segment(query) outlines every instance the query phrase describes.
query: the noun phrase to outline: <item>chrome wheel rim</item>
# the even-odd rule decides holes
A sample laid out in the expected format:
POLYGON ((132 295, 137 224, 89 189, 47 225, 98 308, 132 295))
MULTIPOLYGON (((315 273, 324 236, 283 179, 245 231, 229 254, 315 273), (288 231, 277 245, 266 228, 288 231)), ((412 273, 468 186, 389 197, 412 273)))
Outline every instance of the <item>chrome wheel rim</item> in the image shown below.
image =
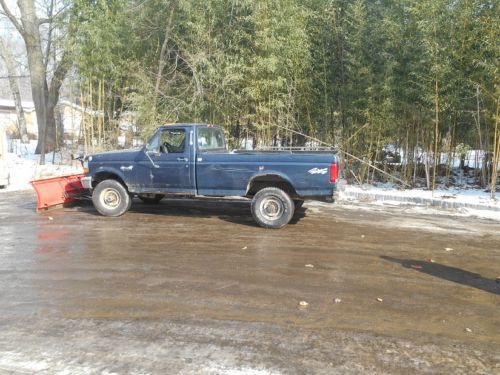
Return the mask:
POLYGON ((285 208, 283 202, 279 198, 275 197, 267 197, 261 201, 260 207, 260 211, 265 219, 272 221, 278 219, 284 214, 285 208))
POLYGON ((101 193, 100 197, 103 204, 104 205, 108 208, 113 209, 119 206, 121 202, 121 197, 118 191, 114 189, 110 188, 105 188, 101 193))

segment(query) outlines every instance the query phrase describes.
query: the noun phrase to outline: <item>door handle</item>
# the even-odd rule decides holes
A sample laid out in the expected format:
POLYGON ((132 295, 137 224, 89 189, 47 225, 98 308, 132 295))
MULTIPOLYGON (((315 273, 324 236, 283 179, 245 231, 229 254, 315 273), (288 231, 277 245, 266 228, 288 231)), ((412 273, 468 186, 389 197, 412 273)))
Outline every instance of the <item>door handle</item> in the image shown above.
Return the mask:
POLYGON ((177 161, 183 162, 187 162, 188 160, 188 158, 184 157, 179 157, 178 156, 177 161))

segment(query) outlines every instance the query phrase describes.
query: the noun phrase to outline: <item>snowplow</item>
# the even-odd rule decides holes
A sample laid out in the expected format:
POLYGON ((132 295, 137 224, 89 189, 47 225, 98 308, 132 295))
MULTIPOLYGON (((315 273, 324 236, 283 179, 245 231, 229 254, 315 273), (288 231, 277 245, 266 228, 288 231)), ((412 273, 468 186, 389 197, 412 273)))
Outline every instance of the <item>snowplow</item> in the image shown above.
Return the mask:
POLYGON ((36 211, 39 213, 55 208, 59 208, 71 205, 81 200, 86 200, 90 198, 87 191, 82 184, 82 179, 87 171, 83 166, 83 155, 72 154, 71 158, 77 165, 41 166, 35 174, 38 178, 30 182, 36 193, 37 197, 37 204, 36 211), (44 171, 43 167, 47 167, 44 171))
POLYGON ((86 174, 73 174, 75 175, 70 175, 47 178, 30 181, 37 195, 37 205, 36 212, 42 212, 54 208, 66 206, 74 203, 85 197, 85 190, 82 185, 81 180, 86 174))

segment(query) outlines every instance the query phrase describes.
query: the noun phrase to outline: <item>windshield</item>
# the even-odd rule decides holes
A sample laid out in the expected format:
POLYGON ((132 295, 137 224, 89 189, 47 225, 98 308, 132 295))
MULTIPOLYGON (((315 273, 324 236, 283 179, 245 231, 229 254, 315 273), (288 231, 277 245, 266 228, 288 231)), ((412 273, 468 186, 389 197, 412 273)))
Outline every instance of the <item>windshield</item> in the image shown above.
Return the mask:
POLYGON ((212 150, 216 150, 225 149, 224 135, 222 129, 215 127, 199 127, 198 130, 198 149, 203 151, 212 150))

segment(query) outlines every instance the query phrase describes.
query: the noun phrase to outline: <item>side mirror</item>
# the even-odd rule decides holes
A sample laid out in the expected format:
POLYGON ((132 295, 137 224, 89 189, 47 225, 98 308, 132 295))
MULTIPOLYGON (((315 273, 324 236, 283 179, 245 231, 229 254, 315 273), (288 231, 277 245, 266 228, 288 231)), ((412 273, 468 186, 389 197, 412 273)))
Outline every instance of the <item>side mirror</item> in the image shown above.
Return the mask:
POLYGON ((160 155, 160 154, 152 150, 148 150, 146 144, 143 149, 144 154, 145 154, 151 163, 154 168, 159 168, 159 164, 158 166, 152 159, 150 155, 156 156, 160 155))
POLYGON ((147 154, 149 157, 149 155, 158 156, 160 155, 160 153, 159 151, 154 149, 150 149, 148 148, 148 144, 146 144, 143 148, 143 152, 147 154))
POLYGON ((84 156, 85 156, 83 152, 79 152, 81 153, 72 153, 71 155, 71 159, 74 160, 83 160, 84 156))

